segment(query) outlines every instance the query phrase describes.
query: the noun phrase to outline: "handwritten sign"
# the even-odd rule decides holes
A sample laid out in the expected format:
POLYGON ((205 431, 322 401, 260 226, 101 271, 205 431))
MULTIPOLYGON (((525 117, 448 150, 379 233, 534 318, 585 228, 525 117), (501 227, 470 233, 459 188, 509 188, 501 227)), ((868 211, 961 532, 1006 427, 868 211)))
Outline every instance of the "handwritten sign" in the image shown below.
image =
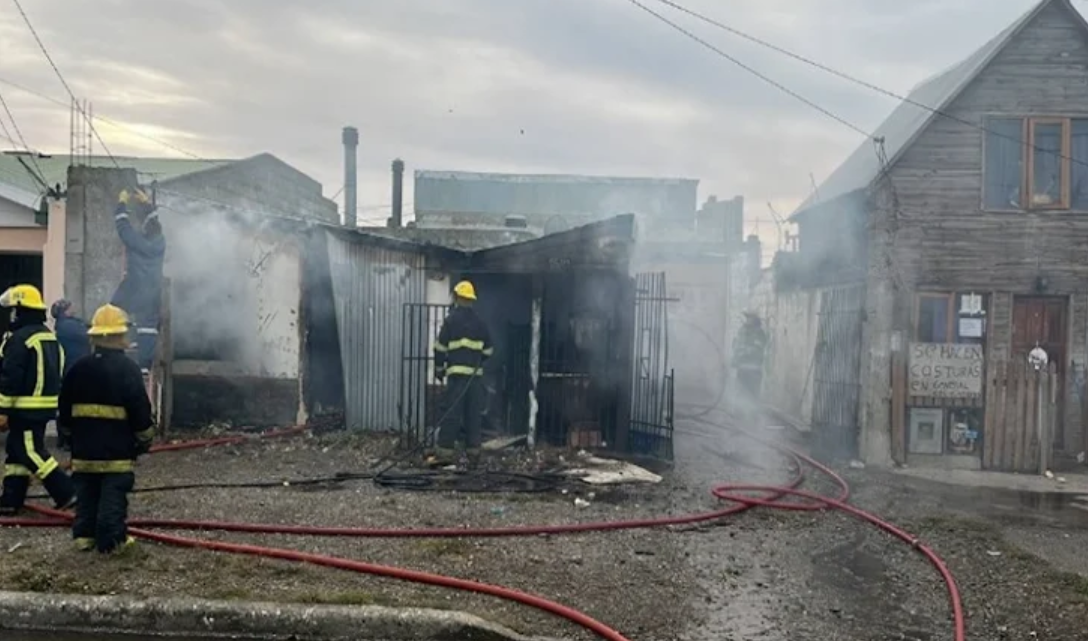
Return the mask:
POLYGON ((910 396, 919 397, 964 398, 978 396, 982 394, 983 352, 981 345, 958 344, 911 343, 909 353, 909 368, 908 383, 910 396))

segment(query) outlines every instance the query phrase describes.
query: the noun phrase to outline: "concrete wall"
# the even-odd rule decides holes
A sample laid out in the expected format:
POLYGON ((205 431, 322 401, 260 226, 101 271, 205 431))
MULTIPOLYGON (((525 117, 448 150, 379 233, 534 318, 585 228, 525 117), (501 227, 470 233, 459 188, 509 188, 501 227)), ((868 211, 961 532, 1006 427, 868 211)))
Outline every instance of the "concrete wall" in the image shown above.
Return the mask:
POLYGON ((68 196, 65 211, 65 241, 64 286, 65 297, 71 300, 85 314, 108 302, 122 277, 124 268, 124 248, 116 232, 113 216, 118 194, 123 188, 131 188, 137 184, 136 170, 99 167, 71 167, 68 176, 68 196))

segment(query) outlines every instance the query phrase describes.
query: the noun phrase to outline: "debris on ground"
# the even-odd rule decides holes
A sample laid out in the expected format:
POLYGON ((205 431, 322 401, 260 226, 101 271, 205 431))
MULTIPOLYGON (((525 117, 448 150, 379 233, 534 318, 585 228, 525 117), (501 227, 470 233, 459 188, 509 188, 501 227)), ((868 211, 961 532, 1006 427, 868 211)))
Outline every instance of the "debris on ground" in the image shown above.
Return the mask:
POLYGON ((576 478, 588 484, 595 485, 608 485, 634 483, 645 483, 656 484, 662 482, 662 477, 641 467, 625 461, 602 458, 590 455, 584 452, 579 452, 577 464, 582 466, 564 470, 563 474, 576 478))

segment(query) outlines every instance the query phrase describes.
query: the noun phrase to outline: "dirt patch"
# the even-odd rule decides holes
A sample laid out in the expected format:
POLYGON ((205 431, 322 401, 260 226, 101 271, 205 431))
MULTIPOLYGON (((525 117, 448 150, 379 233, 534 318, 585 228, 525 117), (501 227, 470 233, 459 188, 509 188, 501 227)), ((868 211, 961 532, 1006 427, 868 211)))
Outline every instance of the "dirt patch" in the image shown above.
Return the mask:
MULTIPOLYGON (((215 482, 275 481, 287 484, 273 489, 216 488, 133 494, 131 516, 292 524, 413 528, 447 526, 502 526, 639 518, 671 510, 669 486, 607 493, 607 501, 590 500, 588 507, 575 507, 573 492, 473 494, 387 490, 366 481, 346 481, 314 487, 292 485, 294 479, 371 471, 389 445, 381 440, 325 436, 153 455, 139 462, 138 487, 215 482)), ((282 547, 434 572, 512 587, 570 604, 638 638, 665 639, 684 622, 691 590, 683 573, 682 542, 666 530, 646 530, 561 537, 539 536, 511 539, 363 539, 235 535, 193 532, 193 536, 282 547)), ((67 531, 25 529, 0 531, 0 550, 11 550, 0 564, 0 589, 85 594, 177 595, 208 598, 350 605, 411 606, 468 611, 527 634, 574 638, 586 635, 554 617, 496 599, 287 562, 144 544, 113 559, 74 551, 67 531)), ((529 470, 550 466, 556 461, 522 453, 501 455, 511 468, 529 470)))

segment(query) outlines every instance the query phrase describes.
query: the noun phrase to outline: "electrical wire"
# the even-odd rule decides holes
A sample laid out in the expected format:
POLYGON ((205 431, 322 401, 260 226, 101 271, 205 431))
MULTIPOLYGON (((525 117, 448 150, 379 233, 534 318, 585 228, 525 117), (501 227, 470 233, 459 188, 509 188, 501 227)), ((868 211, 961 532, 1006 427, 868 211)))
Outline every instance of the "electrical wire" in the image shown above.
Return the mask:
MULTIPOLYGON (((32 151, 25 138, 7 102, 4 98, 2 92, 0 92, 0 104, 11 122, 12 127, 16 133, 22 146, 28 153, 39 174, 44 176, 40 166, 37 161, 36 154, 32 151)), ((17 142, 11 139, 10 133, 5 125, 4 129, 5 137, 13 143, 17 142)), ((0 123, 4 122, 0 119, 0 123)))
MULTIPOLYGON (((820 70, 839 78, 944 118, 970 127, 992 136, 1008 140, 1029 147, 1034 151, 1053 155, 1060 159, 1088 167, 1088 159, 1079 159, 1072 156, 1062 154, 1060 150, 1047 149, 1036 145, 1031 145, 1021 137, 1011 136, 991 129, 980 123, 971 121, 943 110, 939 107, 927 105, 911 98, 862 79, 752 35, 671 0, 655 0, 658 2, 716 28, 820 70)), ((941 75, 950 72, 954 67, 944 71, 941 75)), ((637 3, 636 0, 628 0, 637 3)))
POLYGON ((79 102, 33 25, 28 15, 23 8, 19 0, 12 0, 43 54, 67 92, 76 108, 82 115, 87 123, 89 128, 101 145, 106 154, 116 167, 120 168, 120 165, 99 133, 93 122, 93 118, 89 117, 83 107, 79 102))
POLYGON ((806 105, 867 138, 872 138, 873 134, 856 125, 844 118, 773 79, 736 58, 718 47, 648 6, 639 0, 627 0, 633 5, 701 45, 763 81, 806 105))

